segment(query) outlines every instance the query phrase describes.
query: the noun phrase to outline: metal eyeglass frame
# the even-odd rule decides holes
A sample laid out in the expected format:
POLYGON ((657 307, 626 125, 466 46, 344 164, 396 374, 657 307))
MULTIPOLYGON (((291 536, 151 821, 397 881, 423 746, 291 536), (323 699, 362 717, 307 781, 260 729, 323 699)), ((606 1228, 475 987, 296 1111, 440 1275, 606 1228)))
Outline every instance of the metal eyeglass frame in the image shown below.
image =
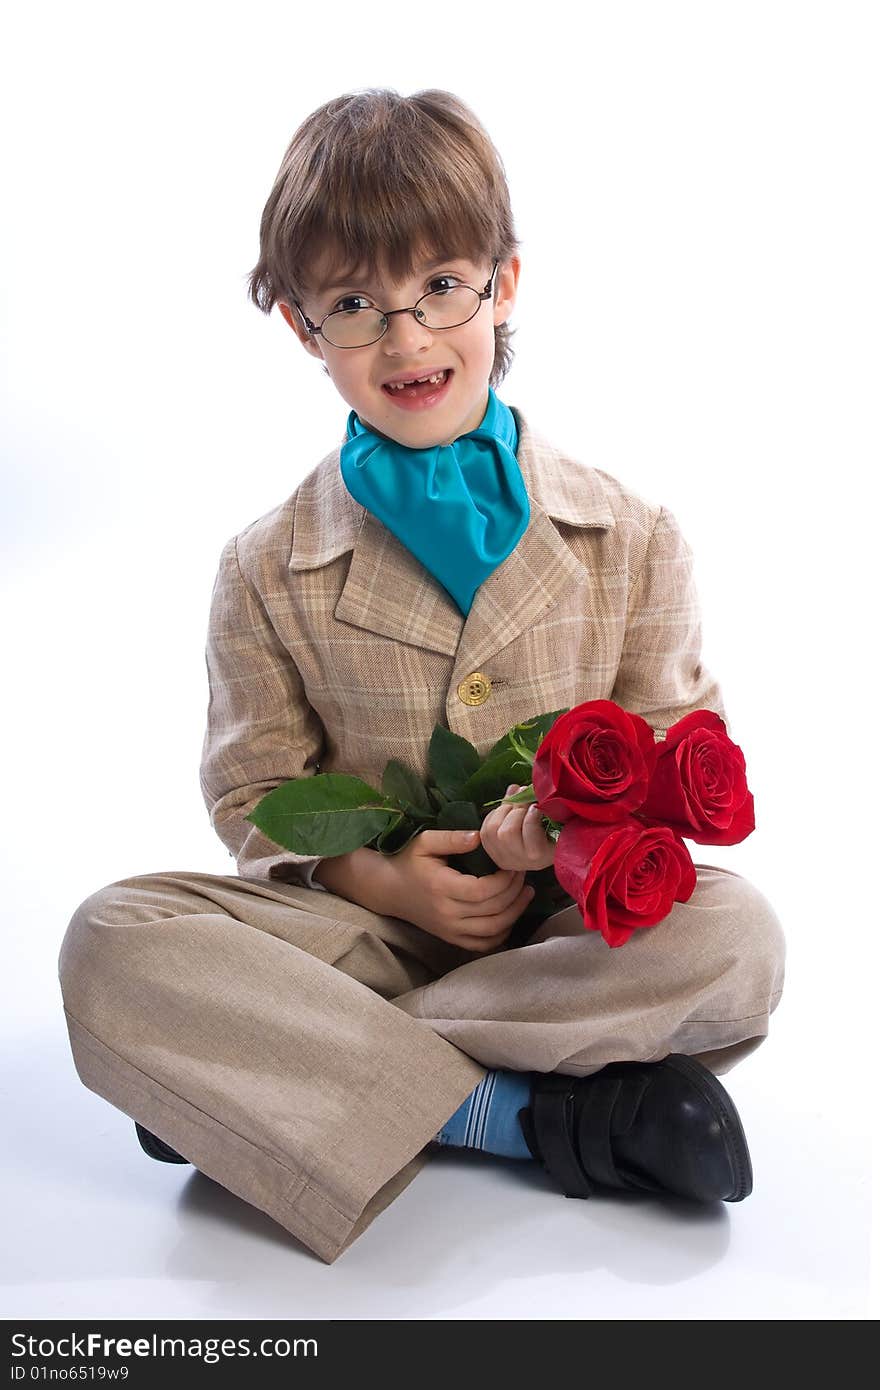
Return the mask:
MULTIPOLYGON (((333 347, 339 350, 351 350, 372 345, 381 340, 388 330, 390 319, 395 314, 413 313, 417 315, 418 308, 423 300, 439 292, 433 291, 421 297, 414 306, 388 311, 379 311, 385 321, 384 327, 378 337, 365 344, 343 345, 334 343, 323 334, 322 330, 324 322, 335 313, 344 312, 334 309, 324 316, 319 325, 313 324, 303 311, 298 301, 293 300, 310 335, 320 335, 333 347)), ((470 321, 478 312, 482 301, 491 298, 493 291, 493 284, 499 263, 497 258, 494 263, 492 273, 482 292, 478 291, 472 286, 462 286, 470 289, 480 297, 473 314, 459 324, 436 328, 429 331, 446 331, 470 321)))

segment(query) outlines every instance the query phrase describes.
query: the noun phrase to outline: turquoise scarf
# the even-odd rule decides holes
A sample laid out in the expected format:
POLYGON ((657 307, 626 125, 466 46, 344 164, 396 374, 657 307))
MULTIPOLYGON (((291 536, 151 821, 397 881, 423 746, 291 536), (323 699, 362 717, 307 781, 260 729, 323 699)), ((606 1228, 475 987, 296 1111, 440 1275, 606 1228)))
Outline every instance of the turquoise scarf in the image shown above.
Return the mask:
POLYGON ((487 409, 480 426, 449 444, 415 449, 373 432, 351 410, 340 458, 341 474, 349 493, 393 533, 450 594, 463 614, 468 614, 477 589, 515 547, 530 522, 529 500, 517 458, 518 436, 514 415, 489 386, 487 409))

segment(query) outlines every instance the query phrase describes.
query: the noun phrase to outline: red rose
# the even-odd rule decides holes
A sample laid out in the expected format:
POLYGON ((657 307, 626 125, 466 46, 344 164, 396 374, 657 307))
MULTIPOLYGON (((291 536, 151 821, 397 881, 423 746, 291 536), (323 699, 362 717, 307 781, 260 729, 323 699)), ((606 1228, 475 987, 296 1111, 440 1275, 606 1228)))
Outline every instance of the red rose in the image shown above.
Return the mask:
POLYGON ((627 712, 614 702, 600 699, 582 703, 557 718, 539 745, 534 759, 532 783, 541 812, 561 825, 573 818, 606 823, 620 820, 644 802, 658 753, 652 728, 640 716, 627 712))
POLYGON ((696 887, 696 871, 686 845, 667 827, 647 827, 631 815, 619 824, 608 827, 573 819, 562 828, 556 848, 555 874, 562 887, 576 901, 586 929, 599 931, 611 948, 624 944, 635 929, 653 926, 669 914, 675 901, 687 902, 696 887))
POLYGON ((729 739, 723 719, 711 710, 699 710, 684 717, 669 729, 664 741, 657 745, 658 757, 646 800, 638 814, 645 824, 667 824, 678 834, 701 844, 728 845, 738 843, 755 829, 753 797, 747 786, 744 756, 741 749, 729 739))

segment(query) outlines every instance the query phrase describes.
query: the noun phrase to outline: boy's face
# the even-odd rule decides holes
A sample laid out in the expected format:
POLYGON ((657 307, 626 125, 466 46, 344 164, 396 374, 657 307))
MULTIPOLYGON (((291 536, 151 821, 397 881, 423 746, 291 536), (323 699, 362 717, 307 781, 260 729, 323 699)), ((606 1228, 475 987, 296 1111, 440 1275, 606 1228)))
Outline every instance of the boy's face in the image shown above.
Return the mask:
MULTIPOLYGON (((515 256, 497 267, 493 299, 483 300, 474 318, 457 327, 433 330, 419 323, 413 313, 392 315, 386 333, 371 345, 342 349, 307 331, 295 304, 279 301, 280 311, 308 352, 323 361, 339 393, 367 427, 413 449, 451 443, 480 425, 488 405, 488 385, 495 354, 494 327, 511 317, 520 270, 520 257, 515 256), (437 402, 418 409, 408 408, 383 385, 390 379, 418 378, 444 368, 452 372, 437 402)), ((322 290, 331 277, 326 256, 310 266, 310 291, 301 301, 303 311, 316 325, 345 298, 356 294, 383 311, 412 306, 431 289, 449 288, 447 281, 434 287, 436 277, 448 276, 481 292, 491 276, 493 261, 453 258, 427 268, 434 256, 425 255, 411 280, 392 286, 381 268, 322 290)))

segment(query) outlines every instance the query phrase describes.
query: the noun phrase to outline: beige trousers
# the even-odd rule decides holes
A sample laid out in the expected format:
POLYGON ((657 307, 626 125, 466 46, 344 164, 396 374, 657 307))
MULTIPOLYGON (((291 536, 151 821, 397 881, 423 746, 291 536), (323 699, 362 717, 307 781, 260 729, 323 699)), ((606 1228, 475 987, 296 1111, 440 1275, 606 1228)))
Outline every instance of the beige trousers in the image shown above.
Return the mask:
POLYGON ((333 1262, 415 1176, 433 1150, 426 1147, 490 1067, 585 1075, 614 1060, 653 1060, 677 1051, 694 1055, 721 1073, 761 1043, 782 991, 785 947, 779 920, 765 897, 741 875, 698 864, 696 891, 661 923, 612 950, 597 933, 585 932, 574 906, 546 920, 526 943, 482 957, 448 945, 399 918, 381 916, 336 895, 274 881, 182 871, 142 875, 110 884, 82 902, 69 923, 59 955, 59 976, 74 1062, 82 1083, 166 1141, 205 1174, 269 1215, 327 1263, 333 1262))

